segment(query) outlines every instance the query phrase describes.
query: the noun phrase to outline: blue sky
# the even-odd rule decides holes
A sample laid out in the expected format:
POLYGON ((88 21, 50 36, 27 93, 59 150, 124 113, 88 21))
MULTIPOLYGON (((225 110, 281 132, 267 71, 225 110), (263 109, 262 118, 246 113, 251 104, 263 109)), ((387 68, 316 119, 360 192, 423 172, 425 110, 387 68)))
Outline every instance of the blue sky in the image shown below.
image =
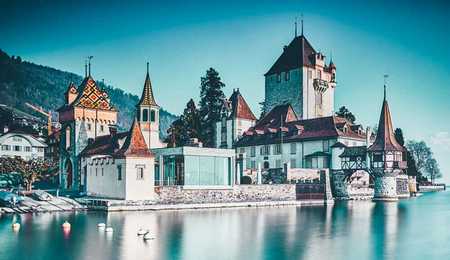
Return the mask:
POLYGON ((445 181, 450 181, 450 101, 450 22, 446 16, 450 13, 450 4, 445 1, 224 1, 188 1, 173 1, 169 4, 148 1, 79 1, 0 1, 0 48, 12 55, 20 55, 23 59, 80 74, 84 73, 84 57, 94 55, 92 73, 95 78, 135 94, 140 94, 145 76, 145 64, 149 60, 152 82, 158 103, 173 113, 180 113, 190 97, 198 100, 200 78, 210 66, 219 71, 226 86, 225 92, 228 96, 234 88, 239 88, 256 114, 260 114, 258 103, 264 99, 264 74, 294 36, 294 19, 303 12, 305 22, 305 34, 314 47, 329 56, 331 52, 337 69, 336 109, 344 104, 356 114, 358 122, 372 127, 378 120, 382 96, 383 74, 389 74, 388 96, 395 127, 402 127, 407 139, 423 139, 431 146, 446 177, 445 181))

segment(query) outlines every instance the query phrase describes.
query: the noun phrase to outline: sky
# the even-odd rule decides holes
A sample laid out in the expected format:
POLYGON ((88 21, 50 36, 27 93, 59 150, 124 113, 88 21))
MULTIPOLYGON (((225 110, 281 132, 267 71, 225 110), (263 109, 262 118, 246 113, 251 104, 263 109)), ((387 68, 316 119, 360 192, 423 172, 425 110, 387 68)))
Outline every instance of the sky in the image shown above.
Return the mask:
POLYGON ((335 110, 344 105, 355 114, 358 122, 366 126, 373 126, 378 122, 383 92, 383 75, 388 74, 387 95, 395 127, 402 127, 406 139, 423 140, 431 147, 444 175, 444 181, 450 184, 450 50, 450 22, 447 16, 450 12, 450 2, 444 1, 235 1, 153 1, 12 1, 0 0, 0 48, 11 55, 19 55, 25 60, 84 75, 84 58, 92 54, 92 74, 93 78, 140 96, 145 77, 146 61, 150 61, 150 74, 157 102, 169 112, 180 114, 191 97, 198 102, 200 79, 211 66, 217 70, 226 86, 224 92, 228 97, 234 88, 238 88, 255 113, 259 115, 259 104, 264 98, 264 75, 294 36, 294 24, 296 17, 304 16, 304 34, 316 50, 332 58, 337 67, 337 85, 335 97, 335 110))

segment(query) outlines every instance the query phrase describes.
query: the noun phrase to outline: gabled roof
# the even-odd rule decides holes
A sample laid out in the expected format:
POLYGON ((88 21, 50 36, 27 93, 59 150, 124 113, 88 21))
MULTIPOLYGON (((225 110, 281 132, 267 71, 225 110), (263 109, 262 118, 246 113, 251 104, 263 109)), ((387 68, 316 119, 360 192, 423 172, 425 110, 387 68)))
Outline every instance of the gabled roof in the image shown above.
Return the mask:
POLYGON ((388 103, 386 99, 386 91, 384 94, 384 98, 379 120, 377 133, 375 141, 369 148, 370 151, 405 151, 405 148, 399 144, 395 138, 392 123, 389 107, 388 103))
POLYGON ((305 35, 301 35, 294 38, 289 45, 284 48, 283 52, 273 65, 265 75, 269 75, 305 66, 314 66, 314 57, 316 52, 312 46, 309 42, 304 36, 305 35))
POLYGON ((289 132, 284 132, 282 141, 286 143, 293 142, 297 142, 309 140, 322 140, 340 137, 344 137, 361 140, 365 140, 365 134, 352 131, 351 127, 348 127, 345 131, 338 128, 338 124, 345 122, 352 125, 344 119, 339 117, 333 116, 301 120, 297 120, 292 116, 296 114, 291 112, 290 105, 282 105, 276 107, 271 111, 253 127, 246 131, 243 136, 236 142, 235 146, 240 147, 281 143, 280 119, 283 123, 282 127, 287 128, 289 132), (267 131, 267 129, 276 129, 275 134, 271 131, 267 131))
POLYGON ((96 83, 94 79, 89 75, 83 81, 80 85, 77 90, 78 91, 78 95, 74 101, 70 104, 64 106, 58 109, 58 111, 65 110, 75 106, 80 107, 86 108, 107 110, 111 110, 115 111, 115 109, 110 103, 109 97, 107 93, 99 88, 96 83))
POLYGON ((143 90, 139 103, 138 102, 137 106, 158 106, 155 100, 153 93, 152 86, 149 74, 148 62, 147 64, 147 72, 143 90))
POLYGON ((72 82, 70 82, 67 89, 65 93, 67 95, 69 93, 73 94, 77 94, 78 92, 78 91, 74 83, 72 82))
POLYGON ((263 129, 269 127, 279 128, 280 127, 285 125, 290 122, 299 120, 295 112, 290 104, 282 104, 284 105, 279 105, 275 107, 260 120, 257 122, 254 128, 259 128, 263 129))
POLYGON ((240 93, 238 88, 237 90, 233 91, 233 93, 229 99, 229 101, 231 104, 231 117, 252 120, 256 121, 257 119, 253 113, 245 100, 241 94, 240 93))
POLYGON ((153 155, 149 150, 146 143, 141 131, 138 121, 135 119, 130 130, 123 146, 115 153, 114 157, 152 157, 153 155))
POLYGON ((120 147, 120 142, 128 136, 128 132, 120 132, 122 133, 118 133, 115 135, 106 135, 97 137, 92 143, 88 144, 85 148, 80 154, 82 156, 105 155, 113 155, 120 147))

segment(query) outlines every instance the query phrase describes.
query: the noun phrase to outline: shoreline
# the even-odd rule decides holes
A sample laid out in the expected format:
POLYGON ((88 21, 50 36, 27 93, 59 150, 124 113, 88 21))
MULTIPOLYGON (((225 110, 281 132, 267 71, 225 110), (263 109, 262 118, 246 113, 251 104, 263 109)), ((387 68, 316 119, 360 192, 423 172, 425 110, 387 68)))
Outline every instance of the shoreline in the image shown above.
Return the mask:
POLYGON ((137 205, 121 205, 103 206, 81 205, 71 208, 63 208, 41 209, 32 211, 31 207, 18 207, 14 208, 4 207, 0 207, 0 215, 5 214, 28 214, 41 213, 64 212, 89 211, 119 212, 130 211, 160 211, 183 210, 213 209, 242 208, 282 207, 289 206, 301 207, 299 206, 325 206, 334 204, 334 200, 325 201, 323 200, 295 200, 291 201, 259 201, 237 202, 209 203, 176 204, 159 204, 137 205))

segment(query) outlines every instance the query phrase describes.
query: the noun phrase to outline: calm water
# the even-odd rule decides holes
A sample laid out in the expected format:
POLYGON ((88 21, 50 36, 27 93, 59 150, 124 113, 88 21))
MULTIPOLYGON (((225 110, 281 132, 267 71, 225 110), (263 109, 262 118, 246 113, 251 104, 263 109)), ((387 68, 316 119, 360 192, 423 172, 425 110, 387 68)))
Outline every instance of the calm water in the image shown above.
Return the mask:
POLYGON ((98 213, 68 213, 10 216, 0 217, 0 259, 211 259, 407 259, 450 259, 450 192, 440 192, 394 203, 347 202, 325 207, 307 207, 261 208, 158 212, 98 213), (155 240, 145 242, 135 234, 140 227, 149 228, 156 236, 155 240), (96 226, 100 222, 106 222, 115 228, 112 235, 99 231, 96 226), (70 234, 64 234, 60 226, 66 218, 73 224, 70 234), (23 225, 18 233, 12 232, 11 223, 15 220, 23 225))

